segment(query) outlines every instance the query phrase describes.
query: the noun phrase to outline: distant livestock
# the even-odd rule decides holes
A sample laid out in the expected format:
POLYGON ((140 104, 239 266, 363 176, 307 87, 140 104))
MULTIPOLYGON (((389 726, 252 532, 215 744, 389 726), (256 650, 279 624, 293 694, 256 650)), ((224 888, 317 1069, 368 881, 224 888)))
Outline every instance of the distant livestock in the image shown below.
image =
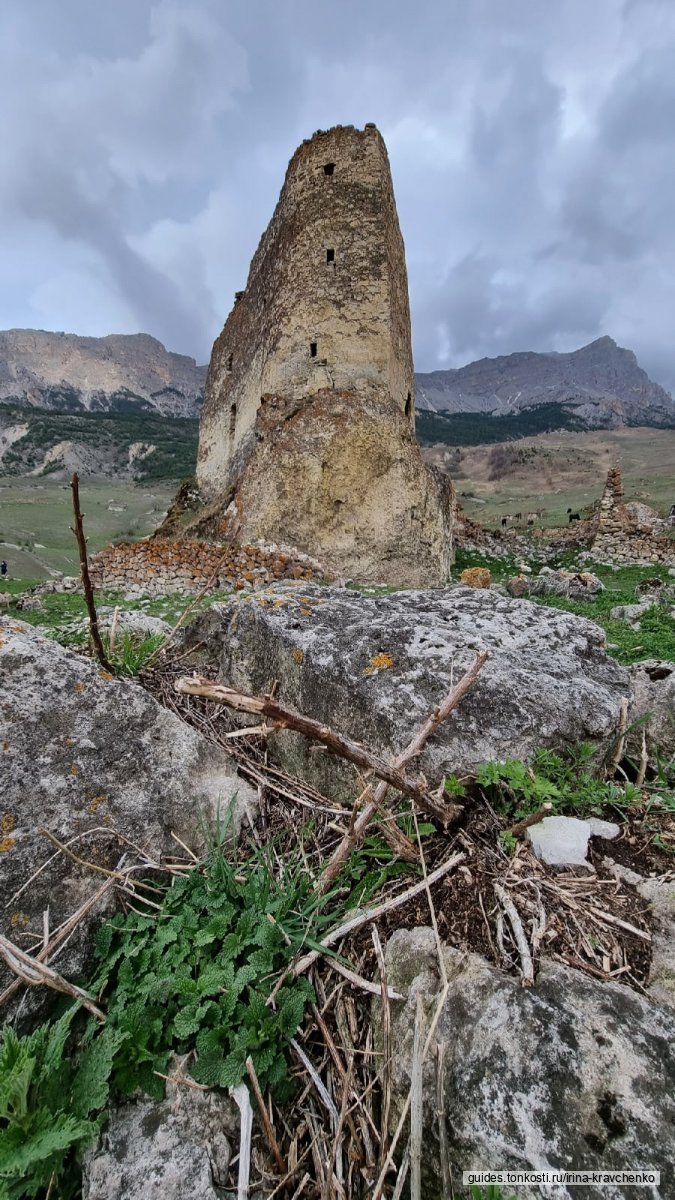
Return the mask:
POLYGON ((571 525, 571 523, 580 521, 581 517, 579 512, 573 512, 570 510, 568 510, 568 521, 571 525))

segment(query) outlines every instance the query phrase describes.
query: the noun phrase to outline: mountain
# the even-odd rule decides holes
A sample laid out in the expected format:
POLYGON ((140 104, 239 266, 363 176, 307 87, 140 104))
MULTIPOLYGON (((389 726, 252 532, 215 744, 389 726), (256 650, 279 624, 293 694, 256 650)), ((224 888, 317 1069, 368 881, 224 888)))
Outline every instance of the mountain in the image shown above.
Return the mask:
POLYGON ((195 418, 200 412, 207 368, 196 364, 194 359, 167 351, 161 342, 146 334, 114 335, 98 338, 34 330, 14 329, 0 332, 0 402, 28 408, 76 412, 144 412, 161 416, 195 418))
POLYGON ((675 426, 675 402, 669 393, 649 378, 631 351, 618 346, 611 337, 603 337, 576 351, 568 353, 521 352, 495 358, 485 358, 458 369, 416 374, 416 406, 421 413, 455 414, 460 413, 491 414, 495 417, 511 417, 541 405, 555 405, 579 427, 594 428, 614 428, 624 425, 675 426))

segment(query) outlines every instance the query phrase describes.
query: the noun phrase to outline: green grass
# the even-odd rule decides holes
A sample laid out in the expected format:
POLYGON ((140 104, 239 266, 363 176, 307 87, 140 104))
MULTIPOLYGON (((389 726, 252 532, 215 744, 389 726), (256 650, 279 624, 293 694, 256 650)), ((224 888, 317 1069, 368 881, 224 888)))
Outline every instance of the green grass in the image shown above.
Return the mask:
MULTIPOLYGON (((659 577, 675 588, 675 582, 664 567, 624 567, 616 570, 590 562, 581 566, 574 561, 574 555, 566 554, 554 565, 573 570, 589 570, 598 576, 606 588, 592 600, 578 601, 552 596, 533 597, 531 602, 565 611, 592 620, 605 630, 610 654, 624 665, 647 659, 662 659, 675 662, 675 622, 669 612, 675 604, 654 607, 640 618, 640 630, 635 630, 625 621, 612 619, 609 614, 611 609, 620 605, 637 603, 636 587, 642 580, 659 577)), ((487 559, 479 555, 459 553, 453 573, 455 579, 465 567, 482 566, 489 567, 494 583, 504 583, 519 572, 514 560, 487 559)), ((539 571, 539 564, 532 564, 532 575, 539 571)))
MULTIPOLYGON (((40 480, 2 477, 0 481, 0 557, 8 561, 11 578, 45 578, 55 571, 67 574, 78 574, 77 544, 70 528, 72 521, 72 499, 70 486, 48 478, 40 480)), ((85 480, 81 485, 81 498, 89 552, 94 553, 114 540, 135 540, 146 536, 156 528, 174 496, 175 487, 164 483, 151 488, 130 483, 93 483, 85 480), (122 512, 111 511, 108 505, 112 502, 117 507, 125 506, 122 512)))

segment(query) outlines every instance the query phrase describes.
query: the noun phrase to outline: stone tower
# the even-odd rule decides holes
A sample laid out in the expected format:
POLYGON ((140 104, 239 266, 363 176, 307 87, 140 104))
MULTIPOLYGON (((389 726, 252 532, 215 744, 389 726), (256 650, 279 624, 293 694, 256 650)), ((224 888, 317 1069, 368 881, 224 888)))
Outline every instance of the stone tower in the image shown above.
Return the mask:
POLYGON ((415 437, 414 389, 406 267, 386 148, 377 128, 369 124, 363 131, 340 126, 304 142, 291 159, 277 207, 253 259, 245 291, 241 292, 213 349, 200 426, 197 484, 207 506, 222 497, 228 512, 228 534, 243 541, 274 541, 294 545, 324 562, 331 569, 356 579, 416 585, 446 581, 452 558, 450 502, 446 486, 423 464, 415 437))

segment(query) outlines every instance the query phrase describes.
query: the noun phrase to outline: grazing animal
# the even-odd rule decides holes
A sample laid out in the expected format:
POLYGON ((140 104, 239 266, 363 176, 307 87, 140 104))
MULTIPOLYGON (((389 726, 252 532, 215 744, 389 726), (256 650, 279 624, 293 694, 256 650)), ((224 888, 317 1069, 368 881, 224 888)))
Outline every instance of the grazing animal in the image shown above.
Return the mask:
POLYGON ((522 512, 517 512, 519 513, 514 514, 512 518, 513 522, 521 522, 522 520, 522 512))
POLYGON ((533 526, 536 520, 539 515, 537 512, 531 512, 527 514, 527 526, 533 526))
POLYGON ((506 527, 508 522, 508 516, 507 518, 506 516, 501 518, 501 524, 502 528, 506 527))
POLYGON ((570 511, 568 517, 569 523, 580 521, 581 517, 579 512, 574 513, 570 511))

